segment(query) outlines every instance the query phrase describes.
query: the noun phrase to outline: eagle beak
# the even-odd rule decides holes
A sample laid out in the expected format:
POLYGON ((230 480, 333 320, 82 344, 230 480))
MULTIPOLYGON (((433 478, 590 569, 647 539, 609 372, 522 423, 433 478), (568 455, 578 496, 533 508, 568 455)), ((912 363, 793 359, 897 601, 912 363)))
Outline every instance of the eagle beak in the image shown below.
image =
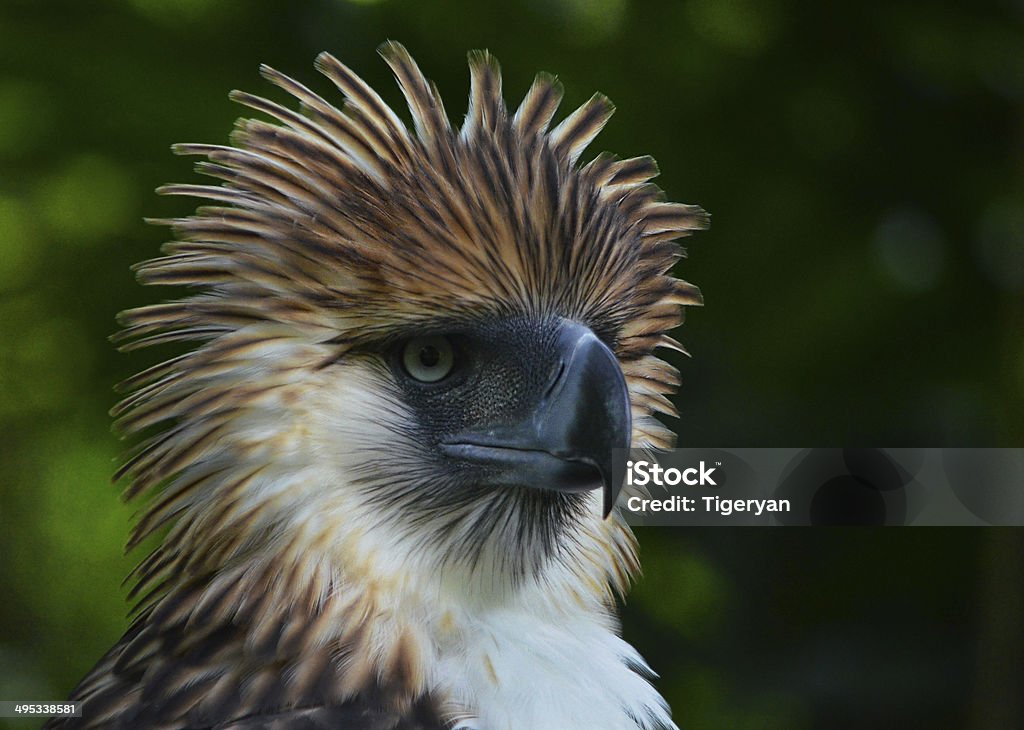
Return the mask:
POLYGON ((613 352, 589 329, 577 323, 565 322, 561 328, 557 344, 557 360, 551 379, 530 414, 521 420, 476 432, 462 433, 448 439, 441 445, 445 454, 485 467, 485 481, 496 486, 528 486, 566 492, 580 492, 600 488, 604 490, 603 513, 606 518, 616 502, 625 476, 625 457, 613 459, 614 449, 629 449, 631 434, 630 399, 624 375, 613 352))

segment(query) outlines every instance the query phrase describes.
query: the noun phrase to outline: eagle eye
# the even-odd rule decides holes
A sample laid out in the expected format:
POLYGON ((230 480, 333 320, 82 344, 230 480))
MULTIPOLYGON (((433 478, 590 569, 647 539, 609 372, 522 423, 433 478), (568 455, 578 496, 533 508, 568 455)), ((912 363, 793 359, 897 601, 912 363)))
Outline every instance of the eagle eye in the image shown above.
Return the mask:
POLYGON ((446 337, 440 336, 414 337, 404 345, 401 355, 401 360, 406 373, 415 380, 426 383, 433 383, 441 380, 452 372, 455 359, 452 344, 446 337))

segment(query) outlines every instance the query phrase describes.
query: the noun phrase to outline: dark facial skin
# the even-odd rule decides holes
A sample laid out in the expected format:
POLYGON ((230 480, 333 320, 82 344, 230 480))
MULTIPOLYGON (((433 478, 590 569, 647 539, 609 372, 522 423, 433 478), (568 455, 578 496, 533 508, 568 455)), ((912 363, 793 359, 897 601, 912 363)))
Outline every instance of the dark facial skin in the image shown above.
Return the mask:
POLYGON ((607 513, 622 481, 611 473, 611 449, 629 447, 629 403, 624 379, 611 350, 583 325, 560 319, 512 318, 452 329, 436 335, 418 336, 401 342, 392 350, 390 362, 404 399, 417 415, 421 438, 447 457, 449 463, 483 484, 499 487, 538 488, 570 493, 605 487, 607 513))

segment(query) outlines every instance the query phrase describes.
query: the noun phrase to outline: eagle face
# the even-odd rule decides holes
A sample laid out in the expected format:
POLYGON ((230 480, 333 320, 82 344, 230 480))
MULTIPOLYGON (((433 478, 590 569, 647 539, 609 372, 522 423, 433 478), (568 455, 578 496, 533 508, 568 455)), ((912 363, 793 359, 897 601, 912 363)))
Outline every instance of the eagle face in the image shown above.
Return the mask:
POLYGON ((440 334, 414 337, 399 344, 390 357, 392 371, 416 423, 419 440, 430 445, 441 470, 438 476, 447 476, 481 488, 537 489, 571 493, 604 487, 610 496, 617 494, 622 479, 614 483, 610 462, 611 450, 628 448, 630 415, 627 385, 612 351, 586 326, 562 319, 532 320, 520 318, 482 322, 440 334))
POLYGON ((647 665, 615 632, 614 601, 637 568, 633 536, 615 505, 625 476, 612 459, 614 449, 670 447, 673 437, 653 413, 675 413, 667 397, 678 383, 677 371, 654 355, 655 347, 682 348, 666 333, 682 322, 681 306, 701 302, 697 288, 672 276, 679 238, 708 223, 699 207, 664 202, 651 158, 579 157, 613 111, 599 94, 550 129, 562 92, 554 77, 540 74, 514 113, 505 107, 497 63, 486 53, 470 53, 471 91, 465 122, 455 130, 437 93, 402 46, 390 42, 381 49, 409 105, 410 127, 345 65, 323 53, 316 65, 344 95, 339 106, 266 66, 262 75, 301 104, 299 110, 238 91, 231 97, 272 120, 240 119, 229 146, 180 144, 175 151, 204 157, 196 168, 220 183, 165 185, 159 192, 207 199, 194 215, 166 221, 174 234, 160 257, 136 267, 142 283, 190 287, 185 298, 124 312, 118 341, 124 349, 181 341, 193 348, 128 380, 114 415, 121 431, 144 438, 116 475, 128 482, 126 496, 151 495, 128 546, 166 529, 160 545, 135 571, 136 620, 125 635, 72 695, 84 701, 82 726, 430 728, 672 728, 664 703, 643 676, 647 665))
POLYGON ((342 465, 339 472, 362 475, 353 484, 382 513, 395 514, 395 528, 421 540, 422 547, 437 550, 439 561, 487 572, 489 581, 499 574, 518 581, 528 572, 540 573, 545 562, 557 556, 576 524, 591 507, 589 491, 603 489, 606 515, 622 484, 622 473, 613 473, 612 451, 628 448, 630 433, 629 393, 614 352, 585 325, 558 317, 488 317, 476 321, 436 323, 436 334, 426 331, 371 351, 363 378, 377 378, 370 391, 388 395, 389 403, 372 409, 373 414, 391 414, 377 448, 361 448, 356 456, 371 457, 366 463, 342 465), (488 554, 492 561, 479 563, 488 554))

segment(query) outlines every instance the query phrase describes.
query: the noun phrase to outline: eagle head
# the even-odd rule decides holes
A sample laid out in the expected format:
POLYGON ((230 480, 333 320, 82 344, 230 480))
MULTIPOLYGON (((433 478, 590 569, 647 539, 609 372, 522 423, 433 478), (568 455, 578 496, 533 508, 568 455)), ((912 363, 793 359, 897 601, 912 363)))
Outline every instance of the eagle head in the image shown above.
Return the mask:
MULTIPOLYGON (((698 290, 670 273, 681 252, 675 240, 707 224, 702 209, 663 200, 652 158, 579 157, 614 110, 600 94, 550 128, 563 91, 553 76, 539 74, 514 113, 503 102, 500 69, 488 52, 470 53, 471 91, 465 121, 454 128, 435 89, 402 46, 389 42, 380 49, 409 105, 410 126, 344 64, 323 53, 316 66, 345 97, 340 106, 267 66, 262 76, 299 102, 299 109, 238 91, 231 97, 267 118, 239 120, 230 146, 183 144, 174 150, 204 158, 196 167, 215 183, 165 185, 159 192, 208 200, 191 216, 165 221, 174 233, 162 256, 136 267, 142 283, 189 287, 184 298, 124 312, 118 342, 126 349, 165 343, 195 342, 191 349, 132 378, 114 414, 121 431, 144 439, 120 470, 130 496, 153 494, 129 544, 166 529, 161 545, 137 568, 135 593, 142 596, 137 622, 83 691, 101 717, 122 717, 129 700, 95 701, 160 679, 161 707, 202 722, 320 703, 338 709, 370 696, 380 712, 401 713, 429 699, 449 726, 458 717, 491 718, 479 727, 505 727, 503 717, 465 675, 477 645, 504 641, 497 617, 523 609, 555 626, 566 617, 593 617, 594 631, 608 632, 612 600, 636 567, 631 533, 615 506, 624 477, 614 449, 669 447, 673 436, 653 415, 674 412, 667 396, 678 383, 676 371, 653 351, 678 345, 667 333, 681 323, 681 305, 700 303, 698 290), (199 646, 206 662, 176 694, 166 688, 199 646)), ((508 686, 511 650, 486 652, 480 673, 508 686)), ((632 678, 640 658, 603 634, 597 639, 632 678)), ((642 728, 655 701, 614 700, 642 728)), ((510 727, 549 727, 526 710, 510 727)), ((642 692, 626 679, 608 692, 642 692)))

